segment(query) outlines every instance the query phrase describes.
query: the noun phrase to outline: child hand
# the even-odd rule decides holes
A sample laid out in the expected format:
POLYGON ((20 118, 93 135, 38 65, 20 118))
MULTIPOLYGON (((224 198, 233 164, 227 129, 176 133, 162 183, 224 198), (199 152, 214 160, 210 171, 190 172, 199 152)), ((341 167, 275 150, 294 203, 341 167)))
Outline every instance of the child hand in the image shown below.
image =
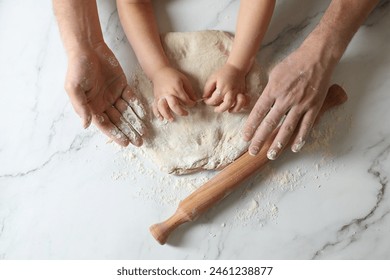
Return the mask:
POLYGON ((153 112, 156 117, 161 120, 165 119, 172 122, 174 119, 172 112, 181 116, 187 116, 189 112, 184 109, 185 105, 190 106, 194 106, 196 103, 196 98, 190 82, 185 75, 173 68, 169 67, 165 67, 154 73, 152 80, 154 88, 154 93, 155 99, 153 103, 153 112))
POLYGON ((221 113, 227 110, 230 112, 239 112, 247 103, 249 101, 247 96, 245 94, 245 73, 230 64, 226 63, 222 68, 212 74, 206 83, 204 90, 203 98, 205 99, 205 103, 210 106, 215 106, 215 112, 221 113))

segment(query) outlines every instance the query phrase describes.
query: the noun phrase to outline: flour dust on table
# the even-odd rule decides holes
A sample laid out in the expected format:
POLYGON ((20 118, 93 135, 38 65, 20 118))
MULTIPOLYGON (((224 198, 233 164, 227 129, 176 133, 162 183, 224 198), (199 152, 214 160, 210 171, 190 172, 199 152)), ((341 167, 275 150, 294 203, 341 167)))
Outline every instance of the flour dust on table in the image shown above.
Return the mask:
MULTIPOLYGON (((153 87, 151 82, 140 69, 135 73, 133 79, 133 88, 138 95, 143 96, 148 104, 147 121, 150 127, 150 133, 146 138, 142 147, 162 171, 175 174, 184 174, 204 170, 220 169, 233 161, 246 151, 248 143, 242 140, 241 129, 254 103, 263 89, 264 81, 264 76, 258 64, 255 63, 246 78, 246 93, 250 98, 250 102, 246 108, 238 113, 215 113, 213 106, 208 106, 202 102, 198 102, 196 106, 188 109, 190 115, 183 117, 177 116, 172 123, 154 118, 150 108, 153 101, 153 87)), ((170 33, 162 36, 163 47, 172 65, 188 77, 199 101, 202 97, 203 89, 207 80, 214 71, 223 66, 227 59, 233 43, 233 38, 230 34, 220 31, 198 31, 200 32, 170 33)))

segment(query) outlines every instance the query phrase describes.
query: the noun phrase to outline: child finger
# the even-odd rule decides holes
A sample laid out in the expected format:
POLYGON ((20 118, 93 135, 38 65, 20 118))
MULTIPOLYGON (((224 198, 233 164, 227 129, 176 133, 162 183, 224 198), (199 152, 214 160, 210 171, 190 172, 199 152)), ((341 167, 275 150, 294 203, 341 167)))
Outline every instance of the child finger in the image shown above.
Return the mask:
POLYGON ((216 89, 216 80, 214 79, 209 78, 206 83, 204 87, 202 98, 204 98, 206 99, 210 97, 216 89))
POLYGON ((166 99, 164 96, 157 101, 157 107, 158 111, 163 117, 165 119, 171 122, 174 120, 173 116, 170 109, 166 99))
POLYGON ((158 110, 157 102, 153 102, 152 109, 154 116, 161 121, 164 119, 163 117, 158 110))
POLYGON ((183 82, 183 91, 187 94, 185 94, 187 98, 186 104, 190 106, 194 106, 196 103, 196 101, 198 98, 189 80, 187 79, 186 78, 183 82))
POLYGON ((189 97, 184 89, 185 88, 182 88, 175 92, 175 95, 182 103, 183 104, 190 106, 193 106, 197 103, 189 97))
POLYGON ((235 101, 234 93, 231 90, 224 95, 223 101, 220 105, 216 107, 214 111, 218 113, 221 113, 226 111, 232 107, 234 105, 235 101))
POLYGON ((229 109, 229 112, 233 113, 237 113, 238 112, 243 108, 244 108, 247 103, 247 98, 245 94, 239 93, 236 97, 236 102, 234 106, 229 109))
POLYGON ((221 104, 224 98, 224 97, 221 90, 217 88, 216 88, 210 98, 204 100, 204 102, 208 105, 213 106, 217 106, 221 104))
POLYGON ((172 96, 167 96, 166 99, 170 109, 176 114, 182 116, 187 116, 188 114, 188 112, 182 108, 182 107, 179 101, 176 97, 172 96))

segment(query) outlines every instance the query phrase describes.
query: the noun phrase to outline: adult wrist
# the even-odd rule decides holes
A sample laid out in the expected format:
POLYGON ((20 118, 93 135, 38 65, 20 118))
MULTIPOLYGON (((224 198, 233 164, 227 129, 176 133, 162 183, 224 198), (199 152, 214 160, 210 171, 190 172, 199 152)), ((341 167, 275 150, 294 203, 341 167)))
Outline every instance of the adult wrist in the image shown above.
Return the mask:
POLYGON ((346 47, 342 40, 330 33, 322 32, 315 30, 308 36, 299 48, 302 51, 307 55, 308 59, 311 59, 320 63, 326 67, 326 69, 332 70, 337 65, 343 54, 346 47))

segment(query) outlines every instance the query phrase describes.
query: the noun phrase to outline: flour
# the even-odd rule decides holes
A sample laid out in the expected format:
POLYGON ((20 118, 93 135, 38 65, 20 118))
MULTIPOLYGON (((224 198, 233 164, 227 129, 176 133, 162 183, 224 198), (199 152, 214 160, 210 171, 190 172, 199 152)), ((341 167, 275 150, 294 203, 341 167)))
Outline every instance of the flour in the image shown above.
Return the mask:
MULTIPOLYGON (((349 128, 348 123, 341 122, 348 127, 339 130, 340 122, 339 115, 346 115, 341 109, 337 109, 326 115, 312 133, 312 136, 299 154, 290 153, 286 150, 286 156, 282 155, 280 159, 270 163, 244 183, 232 194, 233 204, 224 209, 226 215, 220 214, 219 216, 226 216, 220 224, 222 229, 240 226, 262 227, 269 223, 277 223, 280 210, 278 204, 282 197, 287 194, 298 190, 303 191, 308 189, 321 191, 323 182, 326 182, 333 173, 343 167, 343 164, 337 162, 333 153, 335 139, 338 130, 345 132, 349 128), (291 164, 285 162, 287 156, 291 164)), ((157 169, 147 159, 146 151, 135 147, 125 148, 119 148, 116 144, 112 144, 119 149, 119 156, 116 169, 112 174, 111 178, 115 181, 123 181, 133 188, 132 193, 138 199, 152 202, 158 205, 172 209, 172 213, 166 213, 166 217, 170 216, 181 201, 213 177, 218 172, 204 171, 199 174, 184 175, 180 177, 164 173, 157 169)), ((217 205, 215 211, 219 211, 217 205)))
MULTIPOLYGON (((113 172, 112 179, 130 181, 133 195, 142 200, 150 200, 157 204, 175 209, 181 201, 214 176, 217 172, 205 171, 199 174, 192 174, 179 177, 163 173, 150 165, 148 159, 152 158, 165 172, 179 174, 206 169, 220 168, 232 161, 242 153, 247 147, 247 143, 242 143, 239 129, 246 118, 247 112, 235 115, 235 119, 226 123, 225 127, 215 127, 215 124, 224 123, 226 116, 233 116, 228 113, 209 116, 208 108, 200 101, 195 107, 190 109, 190 116, 199 113, 200 119, 195 121, 185 117, 178 117, 174 123, 161 122, 153 118, 150 109, 145 112, 137 112, 137 106, 132 106, 133 112, 142 118, 151 121, 151 130, 142 148, 129 147, 119 151, 123 158, 118 166, 121 170, 113 172), (163 139, 159 146, 154 140, 157 134, 162 135, 163 139), (212 128, 213 133, 201 135, 208 127, 212 128), (177 165, 177 160, 187 162, 184 166, 177 165), (227 135, 223 130, 227 128, 233 133, 227 135), (198 130, 199 136, 192 135, 193 130, 198 130), (190 134, 193 139, 184 138, 190 134), (208 147, 204 146, 206 142, 208 147)), ((323 181, 328 179, 334 171, 342 167, 341 163, 336 163, 333 155, 334 140, 340 120, 340 110, 333 110, 330 114, 326 114, 320 124, 313 129, 311 139, 307 139, 306 143, 302 140, 293 150, 302 150, 297 154, 292 154, 286 149, 291 164, 284 163, 284 156, 268 165, 240 186, 233 195, 236 203, 223 209, 228 212, 226 220, 219 225, 223 231, 226 227, 247 226, 257 226, 261 227, 269 223, 276 223, 280 210, 278 203, 284 195, 299 190, 303 191, 310 188, 320 191, 323 181)), ((184 67, 179 65, 188 56, 188 52, 200 46, 189 43, 185 37, 180 40, 187 48, 185 52, 167 51, 170 58, 175 57, 177 64, 187 75, 199 67, 191 64, 184 67)), ((146 78, 138 73, 134 78, 134 84, 139 95, 145 95, 146 103, 152 104, 151 85, 146 78)), ((219 46, 219 55, 224 54, 229 50, 231 42, 225 38, 219 46)), ((200 82, 192 80, 193 85, 199 97, 202 87, 200 82)), ((203 73, 201 79, 205 80, 209 73, 203 73)), ((261 80, 255 80, 257 86, 261 87, 261 80)), ((222 57, 218 64, 223 63, 226 57, 222 57)), ((214 33, 214 35, 223 36, 224 33, 214 33)), ((258 98, 252 98, 253 103, 258 98)), ((166 213, 167 218, 172 213, 166 213)))
MULTIPOLYGON (((233 161, 247 150, 248 143, 243 140, 240 132, 252 106, 263 89, 263 74, 256 62, 246 79, 246 94, 251 97, 251 103, 246 110, 239 113, 214 113, 214 107, 208 106, 202 102, 198 102, 193 108, 188 108, 189 116, 185 117, 176 117, 174 122, 161 121, 153 117, 150 107, 146 115, 146 122, 150 124, 150 134, 144 137, 144 143, 142 147, 163 172, 178 174, 192 173, 204 169, 209 170, 220 169, 233 161)), ((197 99, 201 100, 204 86, 210 75, 225 63, 229 54, 232 44, 232 37, 226 33, 219 31, 201 31, 203 32, 169 33, 162 38, 164 48, 173 66, 185 74, 189 79, 193 88, 197 95, 197 99)), ((153 86, 141 70, 134 74, 132 86, 137 94, 143 96, 149 105, 153 103, 153 86)))

